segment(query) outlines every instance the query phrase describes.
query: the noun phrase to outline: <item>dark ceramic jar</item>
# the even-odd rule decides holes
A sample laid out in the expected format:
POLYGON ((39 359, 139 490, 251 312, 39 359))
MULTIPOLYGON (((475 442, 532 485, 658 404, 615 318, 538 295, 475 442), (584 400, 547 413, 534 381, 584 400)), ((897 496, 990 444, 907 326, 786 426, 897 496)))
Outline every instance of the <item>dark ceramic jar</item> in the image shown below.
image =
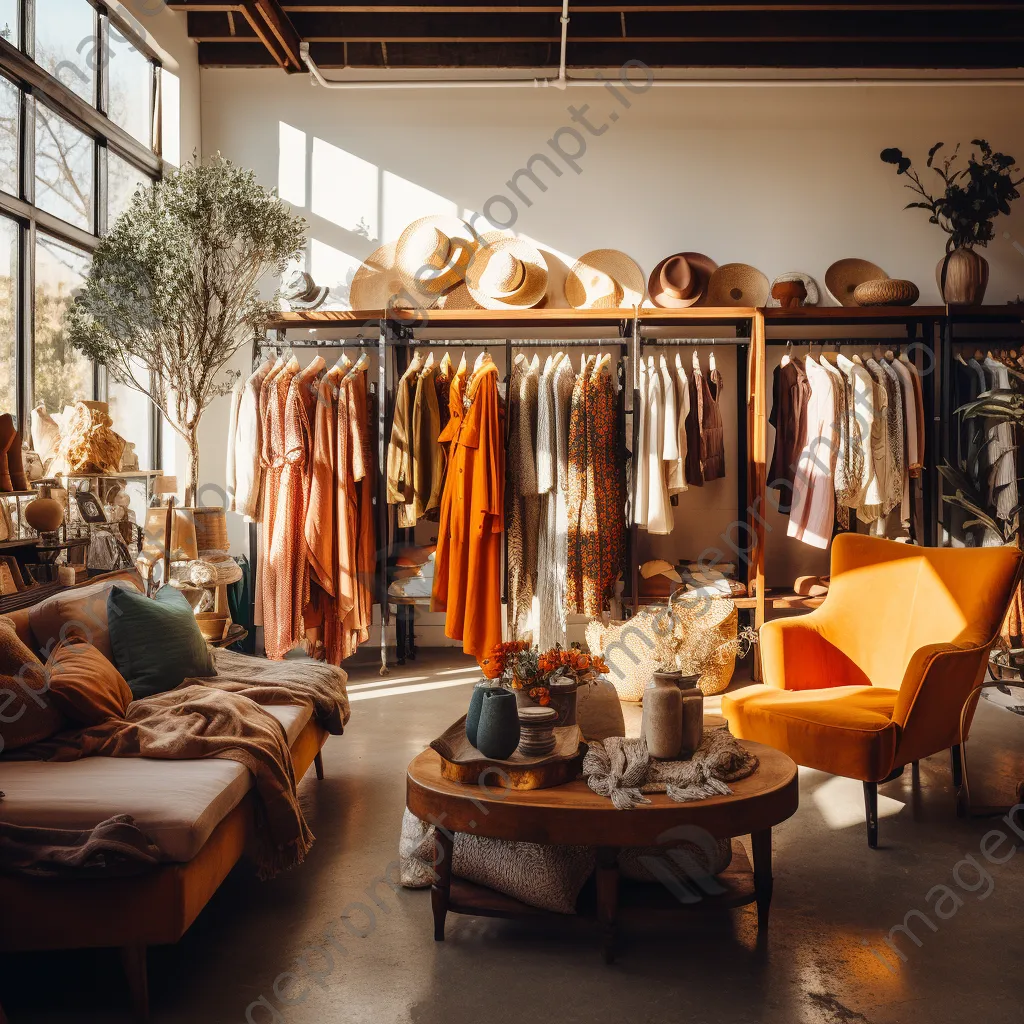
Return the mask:
POLYGON ((494 684, 486 680, 482 680, 474 686, 467 714, 465 731, 468 740, 475 748, 477 744, 477 737, 480 714, 484 696, 484 691, 495 688, 494 684))
POLYGON ((476 748, 486 757, 498 760, 505 760, 514 753, 520 741, 520 729, 516 697, 513 692, 500 688, 484 688, 477 732, 476 748))

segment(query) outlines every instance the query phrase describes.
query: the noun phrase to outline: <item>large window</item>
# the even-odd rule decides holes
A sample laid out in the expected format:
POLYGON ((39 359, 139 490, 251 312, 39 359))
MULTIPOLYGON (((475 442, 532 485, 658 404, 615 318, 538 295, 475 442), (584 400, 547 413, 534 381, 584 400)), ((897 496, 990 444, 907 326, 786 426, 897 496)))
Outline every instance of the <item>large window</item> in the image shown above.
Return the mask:
POLYGON ((121 30, 117 3, 109 10, 103 0, 0 0, 0 412, 15 411, 24 426, 31 406, 41 402, 54 414, 76 399, 107 398, 116 430, 136 445, 141 465, 155 468, 156 419, 149 399, 121 386, 69 345, 62 318, 88 271, 92 251, 128 205, 137 190, 150 187, 160 171, 156 77, 160 71, 158 55, 130 28, 121 30))

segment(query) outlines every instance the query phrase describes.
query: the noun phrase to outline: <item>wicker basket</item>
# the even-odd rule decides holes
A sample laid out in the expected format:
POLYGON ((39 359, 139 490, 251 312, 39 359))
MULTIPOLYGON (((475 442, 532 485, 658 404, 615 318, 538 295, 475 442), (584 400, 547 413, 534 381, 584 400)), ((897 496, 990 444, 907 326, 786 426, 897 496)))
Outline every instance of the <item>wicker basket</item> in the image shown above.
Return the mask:
POLYGON ((196 612, 196 618, 201 634, 209 641, 219 641, 225 637, 230 623, 230 617, 227 613, 219 612, 196 612))
POLYGON ((193 512, 198 550, 200 554, 211 551, 224 552, 229 551, 229 546, 226 515, 223 507, 210 506, 193 508, 193 512))

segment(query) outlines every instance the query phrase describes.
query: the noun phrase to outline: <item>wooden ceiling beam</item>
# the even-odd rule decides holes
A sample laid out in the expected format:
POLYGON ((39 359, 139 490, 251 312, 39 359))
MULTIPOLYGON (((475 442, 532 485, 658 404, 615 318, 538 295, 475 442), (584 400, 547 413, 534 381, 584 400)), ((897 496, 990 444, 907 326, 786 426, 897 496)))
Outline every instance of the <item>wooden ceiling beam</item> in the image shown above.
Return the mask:
POLYGON ((251 0, 287 61, 286 71, 300 72, 305 70, 300 54, 300 44, 302 40, 288 16, 282 9, 278 0, 251 0))
MULTIPOLYGON (((903 2, 880 3, 875 0, 850 3, 774 3, 681 3, 676 0, 644 0, 636 4, 621 0, 587 0, 581 4, 571 5, 571 14, 584 12, 653 11, 723 14, 752 13, 874 13, 897 12, 924 14, 943 12, 1019 12, 1024 6, 1020 0, 974 0, 941 0, 937 3, 903 2)), ((483 6, 476 0, 444 0, 440 3, 399 4, 391 0, 362 0, 358 3, 340 4, 332 0, 326 0, 322 3, 309 3, 283 3, 282 8, 287 14, 306 13, 326 13, 343 14, 360 12, 401 13, 492 13, 527 14, 540 12, 561 11, 561 5, 548 0, 528 0, 514 5, 498 6, 483 6)), ((213 9, 218 0, 210 0, 210 6, 203 0, 179 0, 168 5, 176 9, 213 9)))

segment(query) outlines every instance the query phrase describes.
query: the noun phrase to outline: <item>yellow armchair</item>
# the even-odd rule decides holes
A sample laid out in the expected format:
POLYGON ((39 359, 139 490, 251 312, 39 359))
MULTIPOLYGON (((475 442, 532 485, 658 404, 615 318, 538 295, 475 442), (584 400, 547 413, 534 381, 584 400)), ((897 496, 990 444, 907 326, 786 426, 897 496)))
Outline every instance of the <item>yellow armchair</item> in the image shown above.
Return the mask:
POLYGON ((832 543, 830 591, 821 607, 805 615, 770 621, 760 631, 763 683, 723 695, 722 710, 735 736, 765 743, 788 753, 799 764, 864 782, 869 846, 877 847, 877 783, 897 777, 906 765, 945 749, 951 749, 955 785, 959 786, 960 746, 969 730, 974 696, 987 671, 987 658, 1022 574, 1022 553, 1013 548, 924 548, 853 534, 840 534, 832 543))

